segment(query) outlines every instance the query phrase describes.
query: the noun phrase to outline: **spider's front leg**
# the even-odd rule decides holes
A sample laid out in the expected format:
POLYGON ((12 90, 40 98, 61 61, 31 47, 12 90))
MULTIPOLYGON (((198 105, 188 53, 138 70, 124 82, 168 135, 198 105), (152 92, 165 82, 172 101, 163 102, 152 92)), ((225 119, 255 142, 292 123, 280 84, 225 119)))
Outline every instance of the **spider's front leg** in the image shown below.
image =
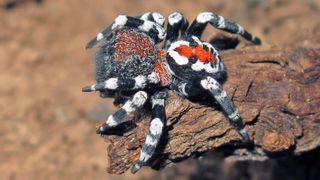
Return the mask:
POLYGON ((249 136, 247 132, 244 128, 244 124, 242 118, 241 118, 239 113, 232 101, 228 96, 226 92, 220 84, 219 82, 218 82, 213 78, 209 76, 204 79, 202 79, 200 83, 202 87, 206 90, 208 90, 210 93, 215 99, 221 107, 227 116, 238 132, 242 137, 242 139, 246 142, 250 142, 250 140, 249 136))
POLYGON ((167 98, 168 94, 166 90, 162 90, 157 92, 153 95, 151 97, 152 110, 151 121, 147 137, 146 138, 145 143, 142 148, 138 162, 132 167, 131 171, 132 173, 136 173, 141 167, 141 166, 145 165, 148 160, 154 155, 156 148, 160 140, 165 124, 166 117, 165 114, 165 99, 167 98))
POLYGON ((200 39, 203 32, 207 24, 209 23, 216 28, 230 33, 237 34, 241 35, 243 38, 257 45, 261 44, 261 42, 259 38, 253 35, 247 31, 240 25, 230 20, 226 19, 222 16, 215 14, 211 12, 203 12, 199 14, 198 15, 196 19, 195 19, 191 25, 187 30, 185 35, 188 36, 192 36, 192 35, 196 36, 200 39))
POLYGON ((182 35, 187 28, 189 24, 187 20, 183 15, 183 14, 179 12, 175 12, 171 14, 170 14, 168 18, 167 31, 167 35, 165 39, 164 44, 165 48, 168 48, 171 44, 173 42, 177 40, 181 31, 182 35))
POLYGON ((146 92, 144 91, 139 91, 133 95, 121 108, 114 113, 108 117, 107 121, 98 129, 96 130, 97 134, 100 134, 106 132, 111 128, 116 127, 116 126, 129 120, 131 120, 130 119, 129 115, 134 112, 138 110, 143 107, 148 98, 148 96, 146 92))

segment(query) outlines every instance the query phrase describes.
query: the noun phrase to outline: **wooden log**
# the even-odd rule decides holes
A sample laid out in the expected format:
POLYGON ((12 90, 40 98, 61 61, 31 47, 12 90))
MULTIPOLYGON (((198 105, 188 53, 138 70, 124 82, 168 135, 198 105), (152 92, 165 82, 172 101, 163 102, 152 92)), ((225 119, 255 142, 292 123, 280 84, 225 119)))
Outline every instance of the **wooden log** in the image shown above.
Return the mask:
MULTIPOLYGON (((285 156, 291 154, 297 155, 316 149, 320 144, 320 50, 300 48, 258 47, 251 46, 241 49, 222 52, 222 57, 228 70, 228 79, 224 86, 238 108, 246 124, 246 128, 253 142, 251 146, 244 145, 240 137, 218 107, 211 107, 197 103, 191 102, 178 96, 171 92, 166 103, 167 129, 155 156, 150 163, 151 167, 158 168, 180 161, 194 155, 213 149, 228 149, 230 158, 238 160, 249 160, 266 159, 275 155, 285 156), (229 153, 231 148, 234 153, 229 153)), ((149 116, 145 115, 136 120, 136 127, 126 131, 121 135, 102 135, 108 145, 107 151, 109 160, 108 172, 114 174, 121 174, 130 168, 138 159, 141 147, 144 142, 148 129, 150 120, 149 116)))

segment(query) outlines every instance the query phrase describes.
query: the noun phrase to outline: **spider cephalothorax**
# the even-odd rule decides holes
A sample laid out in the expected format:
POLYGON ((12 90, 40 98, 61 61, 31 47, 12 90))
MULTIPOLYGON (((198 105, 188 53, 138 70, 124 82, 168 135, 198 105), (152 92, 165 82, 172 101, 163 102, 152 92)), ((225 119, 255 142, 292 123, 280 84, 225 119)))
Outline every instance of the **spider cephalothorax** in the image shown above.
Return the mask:
POLYGON ((200 13, 190 26, 185 18, 181 13, 177 12, 172 13, 168 18, 167 33, 164 28, 164 18, 161 14, 153 12, 149 12, 137 17, 132 17, 120 15, 108 26, 87 44, 87 48, 91 48, 101 40, 105 40, 96 55, 96 78, 97 84, 82 88, 84 92, 99 91, 104 95, 115 97, 115 101, 122 104, 119 110, 109 116, 107 120, 97 131, 98 134, 106 133, 112 128, 131 119, 130 114, 142 108, 147 103, 151 103, 151 119, 150 128, 145 143, 142 148, 139 160, 132 168, 133 173, 139 170, 151 158, 154 153, 164 128, 165 116, 165 111, 164 107, 168 89, 172 90, 181 96, 188 98, 199 98, 205 95, 210 95, 221 107, 224 112, 241 136, 245 142, 250 141, 249 136, 244 127, 243 121, 233 103, 224 90, 221 84, 225 81, 226 75, 226 71, 218 52, 211 44, 201 40, 201 36, 205 28, 208 23, 217 28, 231 33, 238 34, 247 40, 255 44, 260 44, 260 40, 246 31, 243 27, 214 13, 208 12, 200 13), (164 40, 162 47, 159 43, 164 40))

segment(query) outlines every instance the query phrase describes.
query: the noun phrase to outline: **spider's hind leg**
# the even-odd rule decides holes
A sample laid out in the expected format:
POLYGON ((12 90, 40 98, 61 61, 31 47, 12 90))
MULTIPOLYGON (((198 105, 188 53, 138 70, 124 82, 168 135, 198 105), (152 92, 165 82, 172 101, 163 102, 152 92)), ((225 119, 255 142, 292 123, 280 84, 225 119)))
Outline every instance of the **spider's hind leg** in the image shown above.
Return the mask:
POLYGON ((148 160, 154 155, 156 148, 160 140, 165 124, 165 118, 166 120, 165 113, 165 98, 166 100, 168 94, 166 90, 162 90, 157 92, 151 97, 152 109, 151 121, 147 137, 146 138, 145 143, 142 148, 138 162, 132 167, 131 172, 134 173, 138 171, 141 167, 141 166, 145 165, 148 160))
POLYGON ((108 117, 107 121, 99 128, 96 130, 97 134, 100 134, 106 132, 111 128, 116 127, 116 126, 129 120, 130 120, 130 114, 138 110, 143 107, 148 98, 148 96, 146 92, 144 91, 139 91, 133 95, 121 108, 114 113, 108 117))
POLYGON ((200 39, 203 32, 207 24, 208 23, 209 23, 216 28, 233 34, 238 34, 242 36, 245 39, 257 45, 261 44, 261 42, 259 38, 253 35, 247 31, 240 25, 230 20, 226 19, 222 16, 215 14, 211 12, 203 12, 199 14, 198 14, 197 18, 196 18, 186 32, 186 35, 192 36, 192 35, 196 36, 200 39))
POLYGON ((166 35, 164 28, 162 26, 155 22, 147 20, 143 20, 139 18, 135 17, 127 16, 123 15, 119 15, 113 22, 102 31, 100 32, 93 38, 88 42, 86 48, 91 48, 96 45, 99 41, 107 37, 111 34, 112 31, 120 29, 124 27, 135 28, 147 33, 153 37, 156 43, 161 41, 162 40, 163 40, 166 35))

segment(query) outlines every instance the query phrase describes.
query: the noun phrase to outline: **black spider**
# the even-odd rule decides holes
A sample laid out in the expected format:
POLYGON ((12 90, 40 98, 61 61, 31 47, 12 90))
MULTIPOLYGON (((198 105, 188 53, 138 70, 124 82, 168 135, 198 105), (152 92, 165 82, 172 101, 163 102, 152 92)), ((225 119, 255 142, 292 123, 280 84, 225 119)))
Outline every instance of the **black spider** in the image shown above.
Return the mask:
POLYGON ((167 96, 167 90, 172 90, 181 96, 188 98, 199 98, 207 94, 213 97, 220 106, 235 128, 246 142, 250 141, 248 134, 244 128, 243 122, 235 106, 224 90, 221 84, 226 79, 226 71, 218 52, 211 44, 200 40, 202 34, 205 28, 208 23, 221 30, 240 35, 247 40, 255 44, 260 44, 260 40, 246 31, 242 26, 211 12, 201 12, 189 27, 188 21, 181 13, 177 12, 172 13, 168 18, 167 33, 164 28, 164 18, 161 14, 153 12, 149 12, 137 17, 133 17, 120 15, 108 26, 87 44, 87 48, 91 48, 101 40, 105 40, 96 55, 96 78, 97 84, 84 87, 83 92, 99 91, 105 96, 114 96, 117 102, 124 102, 123 106, 113 114, 109 116, 107 120, 97 131, 98 134, 105 133, 114 127, 122 123, 131 119, 129 114, 140 109, 151 99, 152 111, 150 128, 145 143, 142 148, 139 160, 132 168, 133 173, 137 172, 151 158, 154 153, 164 128, 165 116, 165 100, 167 96), (164 40, 163 47, 159 48, 157 44, 164 40))

